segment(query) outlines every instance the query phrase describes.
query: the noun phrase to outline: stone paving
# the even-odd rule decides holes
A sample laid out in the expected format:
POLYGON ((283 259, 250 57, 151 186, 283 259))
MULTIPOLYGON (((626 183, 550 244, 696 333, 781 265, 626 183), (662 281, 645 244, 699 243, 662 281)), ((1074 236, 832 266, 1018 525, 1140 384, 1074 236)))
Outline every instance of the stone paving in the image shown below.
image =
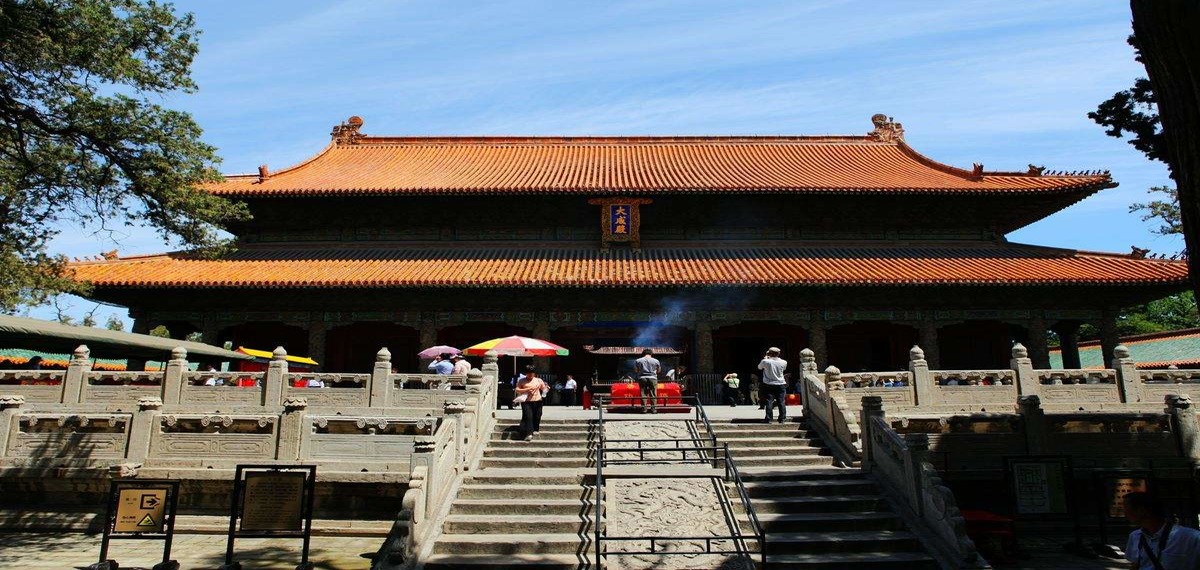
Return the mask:
MULTIPOLYGON (((0 569, 63 570, 86 567, 98 560, 101 536, 78 533, 16 533, 0 532, 0 569)), ((320 570, 368 570, 371 561, 360 554, 374 554, 383 540, 379 537, 316 537, 311 538, 310 558, 320 570)), ((298 539, 239 539, 235 545, 235 560, 241 562, 245 570, 293 570, 298 562, 301 543, 298 539)), ((183 570, 211 570, 223 563, 226 544, 224 535, 176 535, 172 549, 172 558, 179 562, 183 570)), ((117 561, 122 569, 148 568, 161 561, 162 541, 140 540, 117 540, 110 543, 109 558, 117 561)))

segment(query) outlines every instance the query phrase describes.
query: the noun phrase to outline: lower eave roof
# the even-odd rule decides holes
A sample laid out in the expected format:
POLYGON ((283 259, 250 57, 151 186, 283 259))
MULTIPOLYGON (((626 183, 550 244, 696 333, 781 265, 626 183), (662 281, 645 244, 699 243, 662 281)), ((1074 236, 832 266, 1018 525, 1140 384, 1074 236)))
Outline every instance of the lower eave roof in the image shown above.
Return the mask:
POLYGON ((330 288, 559 287, 806 286, 1018 285, 1180 285, 1187 281, 1186 263, 1179 261, 1134 258, 1127 255, 1089 253, 1011 244, 1002 246, 946 247, 773 247, 655 248, 605 251, 593 248, 473 247, 333 247, 247 246, 221 259, 205 259, 186 252, 72 263, 75 278, 103 288, 330 288))

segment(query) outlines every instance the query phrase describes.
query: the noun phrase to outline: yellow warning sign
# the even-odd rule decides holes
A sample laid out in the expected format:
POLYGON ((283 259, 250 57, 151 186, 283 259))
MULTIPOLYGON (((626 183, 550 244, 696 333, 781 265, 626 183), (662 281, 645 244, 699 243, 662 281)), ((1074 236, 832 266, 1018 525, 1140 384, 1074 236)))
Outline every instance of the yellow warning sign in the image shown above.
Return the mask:
POLYGON ((155 533, 163 532, 164 515, 166 510, 167 494, 168 490, 164 488, 124 488, 119 490, 116 519, 113 532, 118 533, 130 533, 134 532, 155 533))

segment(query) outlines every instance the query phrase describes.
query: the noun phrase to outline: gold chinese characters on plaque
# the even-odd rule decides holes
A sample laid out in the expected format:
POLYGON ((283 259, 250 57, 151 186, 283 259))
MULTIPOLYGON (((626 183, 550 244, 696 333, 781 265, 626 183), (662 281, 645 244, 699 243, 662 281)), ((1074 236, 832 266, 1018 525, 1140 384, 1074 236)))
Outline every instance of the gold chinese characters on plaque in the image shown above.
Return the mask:
POLYGON ((601 206, 600 216, 602 235, 602 247, 607 248, 614 243, 627 243, 636 248, 640 248, 640 205, 652 203, 651 199, 619 197, 589 199, 589 204, 601 206))
POLYGON ((249 472, 245 477, 241 522, 241 531, 303 531, 306 473, 298 472, 249 472))

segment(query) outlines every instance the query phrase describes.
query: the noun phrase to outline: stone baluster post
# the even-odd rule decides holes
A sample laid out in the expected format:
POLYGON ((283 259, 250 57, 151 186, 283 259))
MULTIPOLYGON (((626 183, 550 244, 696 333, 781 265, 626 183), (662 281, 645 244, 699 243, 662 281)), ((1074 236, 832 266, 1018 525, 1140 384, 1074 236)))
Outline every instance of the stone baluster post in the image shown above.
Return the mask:
POLYGON ((1170 394, 1165 396, 1166 412, 1171 416, 1172 428, 1176 434, 1182 456, 1194 467, 1200 466, 1200 428, 1197 424, 1197 414, 1191 403, 1190 396, 1183 394, 1170 394))
POLYGON ((837 435, 837 423, 835 420, 835 415, 836 405, 834 401, 835 396, 834 392, 844 390, 845 383, 840 378, 840 369, 832 365, 825 368, 824 377, 826 392, 830 400, 829 411, 829 417, 824 419, 829 427, 832 436, 836 439, 837 435))
POLYGON ((907 492, 909 496, 907 500, 918 518, 924 516, 924 481, 925 474, 922 465, 928 460, 929 446, 929 436, 925 433, 911 433, 903 435, 908 451, 908 456, 905 461, 911 485, 907 492))
POLYGON ((0 459, 6 456, 11 433, 15 430, 18 422, 17 417, 20 413, 20 408, 25 402, 24 396, 16 395, 0 395, 0 459))
POLYGON ((862 443, 862 468, 867 471, 872 470, 873 460, 874 418, 883 419, 885 415, 881 396, 863 396, 862 401, 861 423, 862 443))
POLYGON ((1039 380, 1034 370, 1033 363, 1025 346, 1020 343, 1013 344, 1011 352, 1012 356, 1010 363, 1010 368, 1013 369, 1017 379, 1017 389, 1019 395, 1035 395, 1039 393, 1039 380))
POLYGON ((302 397, 289 397, 282 400, 283 410, 279 427, 278 445, 276 447, 276 460, 301 460, 301 452, 306 420, 307 399, 302 397))
POLYGON ((81 403, 88 375, 91 371, 92 365, 90 358, 90 349, 85 345, 80 345, 73 353, 64 377, 63 386, 62 402, 66 404, 81 403))
POLYGON ((923 350, 918 346, 914 345, 910 352, 910 359, 908 368, 911 375, 914 393, 915 406, 928 406, 938 403, 935 394, 935 385, 923 350))
POLYGON ((1024 432, 1028 455, 1039 455, 1045 453, 1047 448, 1047 442, 1048 426, 1044 410, 1040 406, 1040 397, 1035 394, 1018 396, 1018 411, 1022 418, 1022 425, 1024 432))
POLYGON ((462 400, 448 400, 443 403, 443 422, 453 422, 455 427, 455 442, 456 454, 455 459, 457 464, 464 465, 466 460, 466 446, 468 430, 472 427, 470 424, 471 414, 467 414, 467 403, 462 400))
POLYGON ((485 375, 489 375, 499 381, 500 375, 497 362, 497 356, 493 354, 486 354, 483 359, 483 363, 481 369, 485 375))
POLYGON ((133 412, 128 441, 128 448, 126 456, 130 463, 139 464, 145 461, 149 453, 153 433, 159 421, 161 408, 164 403, 162 399, 154 397, 143 397, 138 400, 137 410, 133 412))
POLYGON ((807 397, 808 389, 807 375, 816 375, 818 370, 816 360, 815 351, 809 348, 805 348, 800 351, 800 386, 798 391, 801 399, 802 410, 808 410, 808 404, 807 397))
POLYGON ((1116 374, 1116 380, 1122 403, 1136 403, 1141 402, 1141 377, 1136 367, 1136 363, 1131 357, 1129 349, 1124 344, 1118 344, 1113 350, 1113 357, 1110 363, 1116 374))
POLYGON ((285 349, 281 346, 275 349, 272 354, 272 359, 265 374, 262 392, 262 406, 274 407, 281 405, 284 386, 288 372, 288 365, 286 359, 287 354, 285 349))
POLYGON ((372 370, 369 407, 388 407, 392 399, 391 394, 394 388, 391 378, 391 354, 387 347, 383 347, 377 352, 375 362, 372 370))
POLYGON ((188 370, 187 351, 182 347, 175 347, 171 353, 171 358, 167 363, 165 372, 162 382, 161 403, 166 404, 180 404, 181 398, 182 386, 184 382, 185 375, 188 370))

